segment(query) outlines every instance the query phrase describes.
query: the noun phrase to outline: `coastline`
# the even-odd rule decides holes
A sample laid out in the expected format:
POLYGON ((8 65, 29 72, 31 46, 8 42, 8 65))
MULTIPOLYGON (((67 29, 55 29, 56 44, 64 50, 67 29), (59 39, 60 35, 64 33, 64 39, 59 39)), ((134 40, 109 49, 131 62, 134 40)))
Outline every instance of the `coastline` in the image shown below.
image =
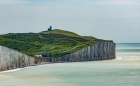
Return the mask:
POLYGON ((18 71, 24 69, 29 68, 29 65, 28 67, 18 68, 12 69, 1 71, 0 72, 1 73, 6 73, 18 71))
POLYGON ((0 71, 0 73, 6 73, 18 71, 24 69, 29 68, 33 66, 36 66, 48 64, 53 64, 50 62, 43 62, 41 63, 40 63, 32 65, 25 67, 17 68, 5 70, 0 71))
MULTIPOLYGON (((59 62, 61 63, 65 63, 63 64, 68 63, 82 63, 80 62, 85 63, 90 62, 88 63, 93 62, 97 63, 95 62, 108 61, 115 61, 119 62, 117 61, 121 62, 124 61, 122 62, 127 62, 140 61, 140 59, 128 59, 116 58, 116 59, 102 60, 92 61, 88 61, 74 62, 59 62)), ((32 65, 25 67, 17 68, 6 70, 0 71, 0 73, 6 73, 18 71, 24 69, 29 68, 35 66, 43 65, 50 64, 54 64, 56 63, 46 62, 42 62, 44 63, 40 63, 32 65)), ((58 62, 57 64, 59 64, 58 62)))
POLYGON ((52 86, 94 86, 92 85, 99 86, 103 86, 103 84, 105 84, 104 86, 112 86, 118 86, 119 83, 121 86, 125 85, 127 86, 128 84, 128 83, 132 86, 134 85, 132 84, 138 84, 134 86, 139 86, 139 81, 140 80, 139 72, 140 61, 130 60, 118 60, 114 59, 112 60, 96 61, 78 62, 61 63, 53 64, 47 64, 35 66, 28 67, 28 69, 21 68, 24 70, 19 69, 22 71, 14 70, 17 72, 13 72, 5 73, 0 74, 0 86, 9 86, 11 85, 16 86, 20 86, 21 84, 24 86, 47 86, 45 85, 52 86), (115 79, 115 83, 114 81, 115 79))

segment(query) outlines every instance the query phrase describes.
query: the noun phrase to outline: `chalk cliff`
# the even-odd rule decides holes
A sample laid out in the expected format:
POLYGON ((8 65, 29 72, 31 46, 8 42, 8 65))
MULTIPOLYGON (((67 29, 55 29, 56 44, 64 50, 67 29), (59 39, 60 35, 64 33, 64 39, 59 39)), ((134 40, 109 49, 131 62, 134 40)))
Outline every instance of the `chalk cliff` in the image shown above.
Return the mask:
POLYGON ((114 59, 116 58, 115 51, 115 45, 116 47, 115 43, 111 42, 102 42, 104 43, 100 43, 90 46, 86 47, 80 50, 78 50, 78 51, 71 54, 69 54, 65 56, 57 58, 53 58, 53 62, 74 62, 83 61, 87 61, 102 60, 114 59))
POLYGON ((29 66, 34 64, 34 58, 28 56, 19 52, 12 49, 6 48, 8 47, 0 46, 0 71, 4 70, 17 68, 22 67, 29 66))
MULTIPOLYGON (((51 60, 53 63, 62 62, 75 62, 86 61, 103 60, 114 59, 116 58, 115 51, 115 45, 116 47, 115 43, 111 42, 101 42, 103 43, 98 43, 94 45, 86 47, 71 54, 66 55, 62 57, 54 58, 52 56, 51 60)), ((0 71, 5 70, 17 68, 22 67, 24 67, 45 62, 48 60, 46 59, 34 57, 31 57, 21 53, 15 50, 7 48, 8 47, 0 46, 0 71)))

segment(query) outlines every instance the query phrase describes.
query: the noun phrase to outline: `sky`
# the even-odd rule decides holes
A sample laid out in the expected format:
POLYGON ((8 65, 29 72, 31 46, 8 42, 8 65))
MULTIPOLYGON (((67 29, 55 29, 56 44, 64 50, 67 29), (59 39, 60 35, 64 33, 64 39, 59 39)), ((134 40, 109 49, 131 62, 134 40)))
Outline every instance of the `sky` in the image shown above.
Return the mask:
POLYGON ((85 36, 93 36, 100 39, 112 40, 116 43, 140 43, 140 0, 0 0, 0 34, 15 33, 16 33, 39 32, 47 30, 51 24, 53 29, 60 29, 69 31, 74 32, 80 35, 85 36))

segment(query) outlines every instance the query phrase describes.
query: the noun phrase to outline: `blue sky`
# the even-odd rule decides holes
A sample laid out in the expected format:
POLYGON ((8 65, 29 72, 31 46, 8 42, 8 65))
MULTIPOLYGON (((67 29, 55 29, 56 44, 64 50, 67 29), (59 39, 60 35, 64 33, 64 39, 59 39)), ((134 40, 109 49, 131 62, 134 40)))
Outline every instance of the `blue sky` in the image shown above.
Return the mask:
POLYGON ((140 38, 139 40, 140 34, 140 0, 0 0, 0 34, 13 33, 15 33, 20 32, 18 33, 27 32, 38 32, 46 30, 51 24, 54 29, 61 29, 70 31, 75 32, 81 35, 86 36, 93 36, 97 38, 104 39, 114 40, 114 42, 140 42, 140 38))

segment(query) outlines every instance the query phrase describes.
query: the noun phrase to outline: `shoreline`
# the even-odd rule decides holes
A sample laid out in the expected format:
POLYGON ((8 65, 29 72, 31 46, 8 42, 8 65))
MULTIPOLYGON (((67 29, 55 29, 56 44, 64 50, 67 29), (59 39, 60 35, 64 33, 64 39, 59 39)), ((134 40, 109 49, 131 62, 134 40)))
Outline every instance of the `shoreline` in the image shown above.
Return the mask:
POLYGON ((24 67, 15 68, 11 69, 5 70, 0 71, 0 73, 6 73, 13 72, 24 69, 29 68, 33 66, 37 66, 47 64, 53 64, 50 62, 44 62, 42 63, 36 64, 24 67))
POLYGON ((139 83, 140 78, 139 77, 140 61, 136 61, 132 60, 131 61, 127 60, 119 60, 113 59, 115 60, 96 61, 84 62, 77 62, 63 63, 51 64, 47 64, 30 67, 31 68, 21 70, 20 68, 19 72, 17 69, 15 72, 3 73, 1 73, 0 80, 1 80, 0 85, 5 86, 10 86, 10 85, 14 86, 18 86, 22 85, 27 86, 44 86, 48 85, 49 86, 83 86, 81 85, 88 86, 94 86, 92 85, 99 86, 103 86, 101 85, 105 84, 105 86, 118 86, 118 84, 123 86, 123 85, 127 86, 129 84, 132 86, 135 84, 133 83, 137 83, 139 84, 135 86, 139 86, 140 81, 139 83), (126 82, 126 84, 124 83, 122 82, 126 82), (92 84, 95 83, 97 84, 92 84), (115 83, 114 81, 115 79, 115 83), (131 84, 130 82, 131 80, 131 84))
MULTIPOLYGON (((29 68, 34 66, 45 65, 45 64, 54 64, 54 63, 51 63, 51 62, 43 62, 43 63, 38 63, 38 64, 31 65, 26 67, 21 67, 21 68, 13 68, 13 69, 3 70, 3 71, 0 71, 0 73, 9 73, 9 72, 15 72, 15 71, 19 71, 19 70, 26 69, 26 68, 29 68)), ((120 59, 121 58, 111 59, 111 60, 100 60, 100 61, 111 61, 111 60, 116 60, 116 61, 140 61, 140 59, 120 59)), ((77 62, 60 62, 60 63, 77 63, 77 62)), ((82 62, 93 62, 93 61, 82 61, 82 62)), ((94 62, 98 62, 98 60, 94 62)), ((55 64, 56 64, 56 63, 55 64)))
POLYGON ((6 70, 0 71, 0 73, 6 73, 18 71, 26 68, 29 68, 29 66, 27 67, 17 68, 6 70))

